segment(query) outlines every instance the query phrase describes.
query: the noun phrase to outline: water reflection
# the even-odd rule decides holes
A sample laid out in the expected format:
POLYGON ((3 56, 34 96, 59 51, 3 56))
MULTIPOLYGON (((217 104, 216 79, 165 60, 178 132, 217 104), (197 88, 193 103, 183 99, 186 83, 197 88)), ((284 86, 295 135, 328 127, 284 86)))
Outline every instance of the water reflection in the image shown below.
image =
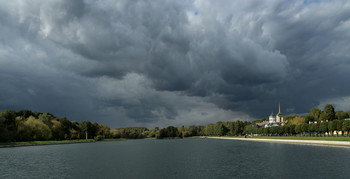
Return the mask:
POLYGON ((273 143, 209 139, 185 139, 183 140, 135 140, 61 145, 39 146, 0 149, 0 178, 17 178, 26 176, 30 178, 105 178, 229 178, 298 178, 332 177, 336 176, 341 178, 349 176, 350 172, 347 168, 347 162, 350 158, 350 148, 343 148, 273 143))

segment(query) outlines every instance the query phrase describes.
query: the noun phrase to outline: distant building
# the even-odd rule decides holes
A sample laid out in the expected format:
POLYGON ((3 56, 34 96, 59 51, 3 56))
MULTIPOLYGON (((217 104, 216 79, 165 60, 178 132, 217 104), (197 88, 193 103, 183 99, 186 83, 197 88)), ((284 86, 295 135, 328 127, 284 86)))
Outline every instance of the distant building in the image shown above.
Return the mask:
POLYGON ((273 113, 273 112, 270 114, 269 119, 270 120, 259 123, 257 123, 251 127, 256 128, 265 127, 263 128, 278 126, 283 126, 286 122, 284 120, 283 114, 281 113, 280 104, 279 105, 279 111, 276 116, 273 113))

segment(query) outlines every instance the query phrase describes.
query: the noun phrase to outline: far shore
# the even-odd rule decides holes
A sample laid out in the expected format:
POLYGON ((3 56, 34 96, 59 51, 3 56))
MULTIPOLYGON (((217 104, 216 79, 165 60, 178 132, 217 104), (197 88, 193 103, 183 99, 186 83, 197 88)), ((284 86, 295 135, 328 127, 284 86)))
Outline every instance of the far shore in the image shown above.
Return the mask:
POLYGON ((125 138, 120 138, 118 139, 104 139, 100 141, 96 141, 93 139, 85 139, 73 140, 69 140, 53 141, 55 140, 47 141, 36 141, 18 142, 8 142, 0 143, 0 148, 5 148, 18 147, 35 146, 52 145, 69 144, 86 143, 101 142, 116 141, 125 140, 129 140, 125 138))
POLYGON ((69 144, 82 143, 87 143, 96 142, 92 139, 89 139, 85 140, 71 140, 53 141, 37 141, 19 142, 12 142, 0 143, 0 148, 18 147, 32 146, 49 145, 69 144))
POLYGON ((335 141, 317 140, 306 140, 288 139, 281 139, 271 138, 269 139, 268 137, 262 138, 254 138, 247 137, 249 138, 237 137, 209 137, 207 138, 218 139, 239 140, 246 141, 248 141, 265 142, 280 143, 301 144, 306 145, 318 145, 335 146, 350 147, 350 142, 348 141, 335 141))

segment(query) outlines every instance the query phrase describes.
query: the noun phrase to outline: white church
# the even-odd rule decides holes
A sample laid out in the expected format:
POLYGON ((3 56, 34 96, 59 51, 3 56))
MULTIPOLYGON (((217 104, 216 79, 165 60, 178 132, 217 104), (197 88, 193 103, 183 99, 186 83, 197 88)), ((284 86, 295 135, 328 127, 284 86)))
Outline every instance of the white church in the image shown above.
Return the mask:
POLYGON ((265 121, 260 123, 256 123, 256 127, 265 127, 263 128, 278 126, 283 126, 285 123, 284 118, 282 112, 281 114, 280 103, 279 106, 279 111, 276 116, 275 114, 274 116, 273 111, 271 114, 268 121, 265 121))

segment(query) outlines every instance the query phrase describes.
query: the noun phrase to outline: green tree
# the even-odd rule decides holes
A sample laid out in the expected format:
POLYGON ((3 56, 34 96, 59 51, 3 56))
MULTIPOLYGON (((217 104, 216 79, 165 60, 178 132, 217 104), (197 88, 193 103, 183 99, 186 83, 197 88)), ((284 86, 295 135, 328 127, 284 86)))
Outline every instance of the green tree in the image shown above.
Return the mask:
POLYGON ((50 121, 52 122, 52 128, 51 126, 52 135, 53 139, 57 140, 61 140, 65 139, 65 133, 64 129, 62 125, 59 121, 55 120, 50 121))
POLYGON ((302 131, 301 128, 302 125, 296 125, 295 128, 295 133, 297 134, 301 134, 302 131))
MULTIPOLYGON (((112 138, 117 139, 121 138, 121 134, 119 129, 112 129, 110 130, 112 137, 112 138)), ((150 134, 150 137, 156 137, 155 131, 157 130, 152 130, 155 132, 151 134, 153 135, 150 134)))
POLYGON ((27 134, 24 136, 28 136, 24 139, 29 140, 47 140, 51 138, 51 131, 49 127, 40 120, 36 119, 32 116, 30 116, 22 125, 19 129, 21 133, 27 134))
POLYGON ((350 110, 346 112, 350 119, 350 110))
POLYGON ((11 110, 5 110, 0 112, 0 141, 4 142, 11 141, 15 141, 17 137, 17 129, 16 116, 16 112, 11 110))
POLYGON ((289 134, 291 135, 295 135, 297 133, 296 130, 296 125, 292 124, 294 125, 290 125, 289 128, 289 134))
POLYGON ((309 115, 313 117, 314 120, 318 120, 321 113, 321 110, 315 107, 316 108, 312 108, 310 111, 309 115))
POLYGON ((332 135, 333 137, 333 134, 336 129, 337 124, 336 121, 329 121, 328 124, 328 128, 332 135))
POLYGON ((322 122, 320 121, 327 122, 327 118, 326 120, 327 116, 325 113, 321 113, 319 117, 319 121, 322 122))
POLYGON ((244 123, 242 121, 238 120, 233 123, 234 125, 233 135, 240 136, 243 134, 244 128, 244 123))
POLYGON ((342 130, 343 120, 336 120, 336 125, 337 123, 336 127, 337 135, 338 136, 339 131, 342 131, 342 134, 343 136, 344 130, 343 132, 342 130))
POLYGON ((283 119, 286 121, 289 121, 299 116, 296 115, 292 115, 294 116, 287 116, 283 119))
POLYGON ((62 129, 64 132, 64 139, 68 139, 68 136, 70 136, 70 130, 72 127, 72 122, 70 121, 65 117, 63 118, 57 118, 57 120, 61 123, 62 129))
POLYGON ((313 128, 313 132, 317 134, 315 135, 318 136, 320 132, 320 124, 319 123, 316 123, 312 124, 313 128))
POLYGON ((205 135, 209 136, 216 135, 215 132, 215 124, 207 124, 209 125, 205 126, 204 131, 205 135))
POLYGON ((167 138, 168 137, 178 137, 178 132, 177 128, 172 126, 168 126, 166 129, 167 138))
POLYGON ((219 136, 223 136, 226 135, 226 134, 228 130, 225 125, 221 122, 217 122, 215 126, 215 135, 219 136))
POLYGON ((315 131, 314 126, 313 124, 309 124, 308 127, 308 131, 310 137, 314 131, 315 131))
POLYGON ((312 122, 316 119, 311 115, 309 114, 305 116, 305 123, 309 124, 307 123, 312 122))
POLYGON ((167 126, 169 127, 160 130, 159 134, 159 138, 170 137, 180 137, 179 134, 178 129, 176 127, 172 126, 167 126))
POLYGON ((336 119, 338 120, 342 120, 349 117, 347 112, 341 111, 337 111, 336 114, 336 119))
MULTIPOLYGON (((97 124, 99 125, 97 132, 97 136, 98 135, 102 136, 102 139, 109 138, 111 138, 110 128, 106 125, 101 124, 97 124)), ((143 132, 142 130, 141 134, 143 132)), ((143 136, 142 137, 143 139, 143 136)))
POLYGON ((81 138, 85 138, 86 137, 86 133, 88 134, 88 138, 94 138, 94 135, 92 133, 92 124, 91 122, 84 120, 86 121, 84 121, 80 123, 79 124, 79 129, 80 129, 79 131, 81 132, 80 135, 81 138))
POLYGON ((326 120, 331 121, 335 119, 336 118, 334 109, 332 105, 331 104, 327 104, 324 108, 323 112, 326 116, 325 117, 326 120))
POLYGON ((38 115, 38 119, 40 120, 44 123, 49 127, 51 128, 52 126, 52 122, 51 122, 54 118, 54 116, 50 114, 46 113, 42 113, 38 115))
POLYGON ((307 124, 301 124, 301 131, 303 134, 303 135, 307 134, 305 133, 309 131, 308 130, 309 125, 307 124))
POLYGON ((344 120, 342 127, 342 131, 346 131, 347 132, 347 136, 349 136, 350 126, 350 120, 344 120))
POLYGON ((225 127, 226 127, 228 131, 227 134, 228 135, 232 136, 235 135, 234 132, 234 122, 229 122, 229 121, 225 123, 225 127))
POLYGON ((324 136, 325 132, 328 132, 328 122, 321 122, 320 127, 320 132, 323 133, 324 136))
POLYGON ((252 125, 254 124, 249 124, 245 126, 245 134, 252 134, 253 132, 252 125))
POLYGON ((187 135, 192 136, 196 136, 200 135, 200 127, 192 125, 188 127, 188 132, 189 134, 187 135))
POLYGON ((70 135, 69 139, 80 139, 80 135, 79 131, 76 130, 72 128, 71 130, 70 128, 70 135))
POLYGON ((17 112, 17 116, 21 116, 25 119, 26 119, 31 116, 35 116, 35 115, 32 111, 28 110, 21 110, 17 112))

